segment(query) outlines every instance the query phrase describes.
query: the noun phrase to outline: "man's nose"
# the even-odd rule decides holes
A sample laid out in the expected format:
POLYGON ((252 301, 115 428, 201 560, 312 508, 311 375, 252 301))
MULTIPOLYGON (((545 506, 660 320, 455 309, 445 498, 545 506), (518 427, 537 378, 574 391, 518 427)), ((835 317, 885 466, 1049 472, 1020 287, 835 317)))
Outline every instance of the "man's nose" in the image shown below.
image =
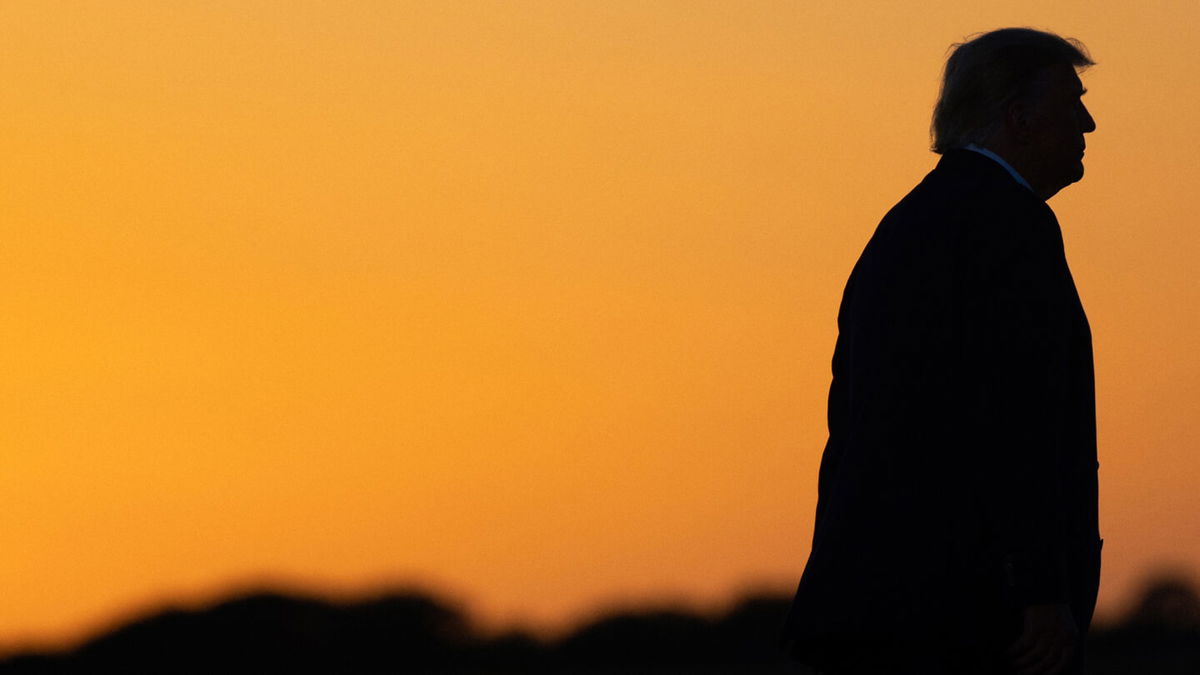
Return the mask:
POLYGON ((1095 121, 1085 106, 1081 101, 1080 106, 1080 120, 1083 133, 1089 133, 1095 131, 1096 127, 1095 121))

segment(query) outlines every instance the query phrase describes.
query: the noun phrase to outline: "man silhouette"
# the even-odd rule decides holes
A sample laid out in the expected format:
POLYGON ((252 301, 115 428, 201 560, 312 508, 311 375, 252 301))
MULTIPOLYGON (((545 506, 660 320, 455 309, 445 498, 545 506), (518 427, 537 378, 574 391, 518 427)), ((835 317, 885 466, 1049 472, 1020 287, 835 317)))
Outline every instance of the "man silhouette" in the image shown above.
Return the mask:
POLYGON ((1101 539, 1098 531, 1094 388, 1090 329, 1065 259, 1059 224, 1045 201, 1083 176, 1084 135, 1095 130, 1076 71, 1093 64, 1081 43, 1038 30, 1010 28, 982 34, 952 49, 932 124, 933 150, 942 156, 935 169, 882 219, 851 273, 841 301, 828 410, 829 437, 822 456, 813 544, 783 635, 794 658, 833 674, 1083 673, 1083 643, 1098 593, 1101 539))

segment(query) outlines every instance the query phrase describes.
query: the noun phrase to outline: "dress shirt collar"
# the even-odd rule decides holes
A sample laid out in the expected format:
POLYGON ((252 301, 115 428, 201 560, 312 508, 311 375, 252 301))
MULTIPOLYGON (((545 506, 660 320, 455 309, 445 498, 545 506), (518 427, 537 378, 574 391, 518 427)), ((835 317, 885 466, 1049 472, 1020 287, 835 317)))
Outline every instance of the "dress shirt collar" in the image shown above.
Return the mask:
POLYGON ((990 158, 995 161, 1009 173, 1013 177, 1016 182, 1032 192, 1033 188, 1029 184, 1010 164, 997 154, 987 149, 972 143, 967 145, 964 149, 976 152, 990 158))

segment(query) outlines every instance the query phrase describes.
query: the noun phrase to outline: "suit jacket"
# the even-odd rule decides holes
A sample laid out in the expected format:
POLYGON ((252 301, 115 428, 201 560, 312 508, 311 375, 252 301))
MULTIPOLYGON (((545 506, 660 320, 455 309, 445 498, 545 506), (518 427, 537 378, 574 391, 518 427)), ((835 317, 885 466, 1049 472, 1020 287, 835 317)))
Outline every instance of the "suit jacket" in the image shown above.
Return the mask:
POLYGON ((1097 469, 1093 364, 1090 329, 1065 259, 1060 229, 1052 210, 991 159, 969 150, 947 151, 933 171, 883 218, 853 269, 841 300, 828 409, 829 437, 821 460, 814 539, 784 633, 796 659, 833 670, 873 672, 971 672, 967 665, 993 661, 1020 631, 1020 608, 1042 602, 1069 602, 1083 637, 1091 620, 1099 583, 1100 545, 1097 517, 1097 469))

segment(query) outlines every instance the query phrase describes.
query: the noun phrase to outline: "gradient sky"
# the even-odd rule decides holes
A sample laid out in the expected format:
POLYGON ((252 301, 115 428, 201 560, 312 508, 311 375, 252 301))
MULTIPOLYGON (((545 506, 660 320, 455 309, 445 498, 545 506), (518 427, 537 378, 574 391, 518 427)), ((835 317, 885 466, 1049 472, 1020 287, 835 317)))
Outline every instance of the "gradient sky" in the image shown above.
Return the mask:
POLYGON ((1094 330, 1105 563, 1100 613, 1120 611, 1155 568, 1200 568, 1197 275, 1200 156, 1200 4, 1192 2, 447 2, 6 2, 0 8, 0 437, 3 451, 0 570, 0 642, 69 639, 165 601, 198 601, 261 579, 331 592, 360 592, 388 583, 430 583, 475 608, 492 624, 521 620, 550 630, 600 607, 647 600, 716 603, 753 584, 790 592, 808 554, 838 300, 851 267, 882 214, 935 164, 926 129, 947 47, 975 31, 1027 24, 1083 39, 1099 64, 1083 76, 1098 131, 1089 137, 1086 179, 1054 198, 1072 270, 1094 330))

